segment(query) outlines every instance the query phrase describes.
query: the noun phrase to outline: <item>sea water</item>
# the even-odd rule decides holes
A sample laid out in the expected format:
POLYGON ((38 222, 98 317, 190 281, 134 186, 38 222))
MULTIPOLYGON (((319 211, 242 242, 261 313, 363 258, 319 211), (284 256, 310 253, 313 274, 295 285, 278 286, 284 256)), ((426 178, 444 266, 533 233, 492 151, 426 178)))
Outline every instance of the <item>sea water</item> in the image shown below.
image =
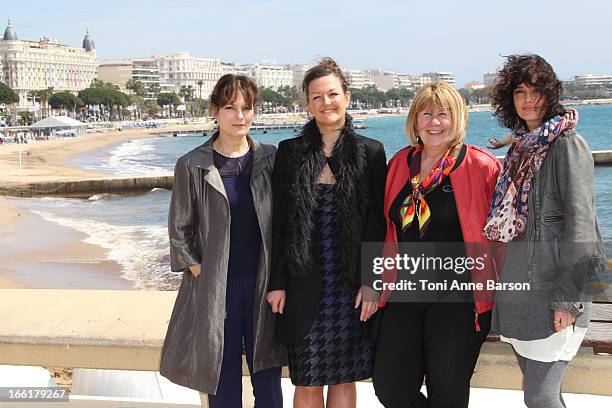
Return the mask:
MULTIPOLYGON (((133 196, 122 196, 103 194, 85 199, 39 199, 27 200, 26 207, 48 220, 88 234, 87 242, 109 249, 109 258, 118 262, 123 267, 124 277, 132 281, 136 289, 176 289, 181 274, 170 272, 167 231, 167 216, 170 192, 162 189, 155 189, 145 194, 133 196)), ((209 138, 201 135, 179 135, 175 137, 170 134, 148 139, 139 139, 109 147, 74 158, 70 164, 89 170, 115 175, 157 175, 171 173, 177 158, 205 142, 209 138)), ((612 150, 612 105, 578 107, 580 119, 577 129, 588 142, 592 150, 612 150)), ((368 129, 359 129, 358 133, 381 141, 385 146, 388 160, 396 152, 408 144, 404 134, 405 116, 389 116, 365 119, 368 129)), ((600 226, 607 242, 612 242, 612 167, 597 167, 595 171, 596 203, 600 226)), ((469 124, 466 142, 481 146, 487 146, 487 140, 492 137, 501 138, 509 132, 501 128, 490 112, 474 112, 469 114, 469 124)), ((298 135, 293 130, 285 131, 252 132, 251 135, 262 142, 276 144, 280 141, 298 135)), ((493 153, 500 156, 506 152, 504 148, 493 153)), ((611 248, 608 244, 608 255, 612 255, 611 248)))

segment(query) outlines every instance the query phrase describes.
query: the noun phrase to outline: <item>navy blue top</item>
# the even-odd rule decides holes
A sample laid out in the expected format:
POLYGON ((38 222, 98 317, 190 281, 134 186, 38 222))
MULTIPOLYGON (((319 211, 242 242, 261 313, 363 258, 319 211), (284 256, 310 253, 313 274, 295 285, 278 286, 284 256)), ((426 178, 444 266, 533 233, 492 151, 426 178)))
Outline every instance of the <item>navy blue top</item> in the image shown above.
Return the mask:
POLYGON ((214 150, 214 163, 221 176, 230 206, 231 221, 230 230, 230 246, 228 268, 228 277, 247 276, 257 275, 262 240, 261 233, 256 214, 252 194, 250 188, 250 179, 253 155, 250 149, 245 155, 235 158, 229 158, 214 150))

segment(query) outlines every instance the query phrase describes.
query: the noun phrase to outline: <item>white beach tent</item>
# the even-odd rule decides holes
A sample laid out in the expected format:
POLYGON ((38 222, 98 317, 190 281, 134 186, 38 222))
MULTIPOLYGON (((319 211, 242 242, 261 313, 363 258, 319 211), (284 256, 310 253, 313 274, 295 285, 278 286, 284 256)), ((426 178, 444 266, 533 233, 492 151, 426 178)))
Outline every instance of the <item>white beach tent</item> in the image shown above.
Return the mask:
POLYGON ((29 128, 34 131, 45 131, 64 130, 73 129, 75 130, 75 134, 83 132, 86 128, 87 124, 71 118, 66 116, 50 116, 39 121, 29 126, 29 128))

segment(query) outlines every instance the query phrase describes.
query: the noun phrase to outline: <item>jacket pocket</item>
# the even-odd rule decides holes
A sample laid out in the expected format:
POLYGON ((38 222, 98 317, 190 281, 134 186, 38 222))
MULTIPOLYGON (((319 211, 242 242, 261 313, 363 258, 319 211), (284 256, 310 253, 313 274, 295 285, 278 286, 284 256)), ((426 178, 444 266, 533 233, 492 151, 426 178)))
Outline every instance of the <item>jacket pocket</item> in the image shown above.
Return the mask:
POLYGON ((540 241, 538 255, 538 264, 533 273, 532 280, 534 284, 539 284, 535 289, 551 289, 555 287, 559 278, 559 274, 562 270, 561 259, 561 246, 558 240, 553 238, 545 241, 540 241))
POLYGON ((550 224, 555 223, 562 222, 566 219, 563 213, 558 213, 554 212, 556 213, 548 213, 543 215, 542 219, 545 224, 550 224))

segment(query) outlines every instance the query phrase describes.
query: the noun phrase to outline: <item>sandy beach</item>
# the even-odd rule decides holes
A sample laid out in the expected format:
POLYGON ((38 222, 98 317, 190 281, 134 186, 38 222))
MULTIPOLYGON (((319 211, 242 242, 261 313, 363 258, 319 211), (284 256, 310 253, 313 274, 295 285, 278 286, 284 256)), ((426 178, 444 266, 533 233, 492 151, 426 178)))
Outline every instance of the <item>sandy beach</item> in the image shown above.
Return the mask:
MULTIPOLYGON (((0 239, 6 234, 7 228, 11 225, 18 219, 20 215, 11 204, 10 204, 2 197, 0 197, 0 239)), ((3 276, 2 275, 2 268, 0 265, 0 288, 22 288, 26 286, 17 282, 12 281, 3 276)))
MULTIPOLYGON (((88 236, 72 229, 46 221, 41 217, 27 210, 24 199, 0 197, 0 288, 23 288, 132 289, 133 283, 121 277, 121 266, 116 262, 107 260, 107 250, 98 246, 82 242, 88 236)), ((52 180, 80 180, 109 176, 75 168, 66 163, 71 157, 111 145, 142 138, 158 137, 152 133, 161 129, 131 129, 127 130, 85 134, 73 139, 60 139, 40 141, 22 145, 22 172, 19 176, 19 145, 0 145, 0 183, 5 186, 52 180)), ((203 124, 168 126, 162 130, 168 132, 203 129, 203 124)))
POLYGON ((167 133, 203 129, 203 124, 171 126, 159 129, 129 129, 121 131, 113 131, 101 133, 90 133, 81 135, 76 138, 57 139, 40 141, 21 145, 13 144, 0 146, 0 183, 7 185, 53 180, 77 180, 87 178, 108 177, 108 175, 99 174, 82 170, 66 164, 67 160, 74 156, 82 153, 96 150, 111 145, 137 139, 159 137, 154 133, 167 133), (19 151, 21 147, 22 174, 19 174, 19 151))
MULTIPOLYGON (((2 261, 0 268, 0 287, 54 288, 93 289, 131 289, 133 283, 121 277, 121 267, 117 262, 107 260, 107 250, 98 246, 83 242, 87 236, 70 228, 64 227, 45 220, 37 214, 26 211, 21 211, 17 221, 3 226, 4 232, 0 237, 0 257, 2 261)), ((14 206, 18 211, 20 206, 14 206)))

